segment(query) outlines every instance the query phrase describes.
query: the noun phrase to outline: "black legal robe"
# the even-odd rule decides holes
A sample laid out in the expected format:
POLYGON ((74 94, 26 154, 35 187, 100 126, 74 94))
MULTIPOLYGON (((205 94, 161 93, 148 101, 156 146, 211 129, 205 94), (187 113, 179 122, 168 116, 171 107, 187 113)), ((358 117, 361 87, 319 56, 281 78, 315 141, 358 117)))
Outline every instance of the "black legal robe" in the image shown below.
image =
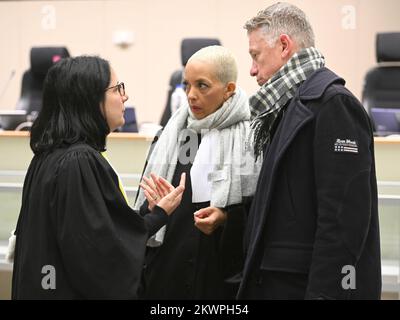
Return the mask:
POLYGON ((136 299, 145 252, 146 242, 149 236, 165 223, 167 216, 161 208, 156 207, 152 213, 143 218, 129 207, 119 187, 117 175, 104 157, 97 151, 84 143, 33 156, 24 184, 21 209, 16 230, 17 239, 15 253, 12 288, 12 299, 136 299), (55 277, 51 279, 52 274, 50 270, 55 270, 55 277))

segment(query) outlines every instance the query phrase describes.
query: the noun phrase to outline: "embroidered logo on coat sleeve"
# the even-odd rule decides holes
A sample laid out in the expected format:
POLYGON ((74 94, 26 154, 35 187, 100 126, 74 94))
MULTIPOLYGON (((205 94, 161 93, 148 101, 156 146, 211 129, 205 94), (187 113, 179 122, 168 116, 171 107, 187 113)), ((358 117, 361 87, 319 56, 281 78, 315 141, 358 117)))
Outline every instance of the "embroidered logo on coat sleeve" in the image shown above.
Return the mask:
POLYGON ((336 139, 334 146, 334 152, 345 153, 353 153, 358 154, 358 146, 356 141, 355 140, 347 139, 338 139, 340 138, 336 139))

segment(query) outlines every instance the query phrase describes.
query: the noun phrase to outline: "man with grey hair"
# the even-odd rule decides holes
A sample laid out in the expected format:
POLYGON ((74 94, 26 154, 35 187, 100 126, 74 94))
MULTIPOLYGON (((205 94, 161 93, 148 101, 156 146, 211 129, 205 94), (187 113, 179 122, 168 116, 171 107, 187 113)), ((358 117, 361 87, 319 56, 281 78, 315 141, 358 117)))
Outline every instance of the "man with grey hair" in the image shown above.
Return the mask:
POLYGON ((249 217, 244 241, 246 256, 242 279, 237 298, 245 299, 380 299, 381 277, 377 190, 374 159, 374 146, 372 128, 369 118, 359 101, 344 87, 345 81, 324 66, 324 57, 314 46, 314 36, 313 31, 303 11, 288 3, 277 3, 260 12, 245 24, 249 39, 249 52, 252 58, 251 75, 256 78, 260 88, 250 99, 255 140, 255 155, 264 159, 249 217))

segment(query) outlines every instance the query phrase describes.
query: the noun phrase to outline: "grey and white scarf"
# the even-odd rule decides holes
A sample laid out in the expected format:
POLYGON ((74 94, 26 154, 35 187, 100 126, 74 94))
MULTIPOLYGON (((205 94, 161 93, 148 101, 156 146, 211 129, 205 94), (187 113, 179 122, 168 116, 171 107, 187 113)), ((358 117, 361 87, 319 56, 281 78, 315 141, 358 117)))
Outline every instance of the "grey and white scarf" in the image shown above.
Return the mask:
MULTIPOLYGON (((211 182, 211 194, 210 205, 222 208, 234 204, 241 203, 243 197, 250 196, 254 194, 261 163, 255 161, 253 147, 249 143, 252 132, 250 128, 250 110, 247 96, 242 89, 237 88, 235 94, 226 101, 218 110, 201 120, 197 120, 192 113, 187 103, 175 112, 164 129, 151 154, 143 176, 149 176, 153 172, 171 182, 178 162, 179 150, 188 134, 186 130, 191 130, 196 134, 205 134, 211 130, 219 136, 212 155, 214 167, 208 178, 211 182)), ((158 246, 162 244, 164 227, 148 241, 148 246, 158 246)), ((141 188, 134 209, 139 209, 145 200, 144 192, 141 188)))
POLYGON ((302 50, 293 55, 289 61, 268 81, 250 98, 250 104, 252 119, 251 127, 254 131, 254 149, 256 158, 261 155, 264 145, 270 142, 272 130, 274 126, 275 122, 286 103, 294 96, 296 91, 303 82, 314 72, 325 65, 325 60, 322 54, 314 47, 309 47, 302 50))

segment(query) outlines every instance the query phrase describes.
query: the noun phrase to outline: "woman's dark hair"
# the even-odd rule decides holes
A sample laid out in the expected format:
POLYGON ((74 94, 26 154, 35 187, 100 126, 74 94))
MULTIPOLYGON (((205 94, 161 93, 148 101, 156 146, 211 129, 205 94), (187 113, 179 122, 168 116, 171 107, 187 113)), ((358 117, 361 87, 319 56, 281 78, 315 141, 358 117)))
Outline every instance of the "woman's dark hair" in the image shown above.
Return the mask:
POLYGON ((42 108, 32 127, 31 132, 30 146, 35 154, 50 150, 65 145, 69 145, 79 142, 84 142, 99 151, 104 151, 106 138, 110 131, 108 124, 101 111, 100 106, 105 98, 105 90, 109 85, 111 75, 109 62, 97 56, 81 56, 63 59, 50 68, 44 82, 42 108))

